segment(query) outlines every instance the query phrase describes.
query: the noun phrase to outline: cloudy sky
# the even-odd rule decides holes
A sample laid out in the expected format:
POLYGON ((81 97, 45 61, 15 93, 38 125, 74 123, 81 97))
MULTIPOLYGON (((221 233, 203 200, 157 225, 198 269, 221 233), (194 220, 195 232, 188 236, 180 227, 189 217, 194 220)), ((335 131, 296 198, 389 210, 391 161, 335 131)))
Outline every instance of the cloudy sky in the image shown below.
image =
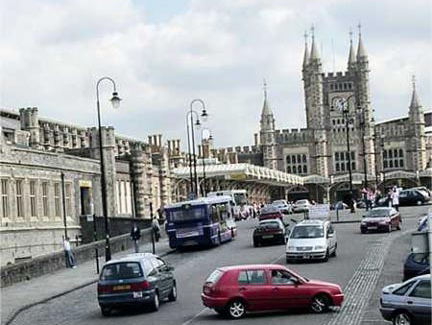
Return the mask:
POLYGON ((377 121, 407 114, 411 90, 411 76, 415 73, 421 102, 426 109, 431 109, 431 75, 432 49, 431 34, 432 6, 429 0, 133 0, 1 0, 0 77, 0 107, 15 109, 35 105, 42 116, 87 126, 96 124, 95 85, 99 77, 110 76, 117 81, 119 94, 123 99, 121 109, 114 111, 108 103, 111 87, 108 83, 101 86, 103 124, 114 125, 118 133, 146 140, 148 134, 163 133, 165 138, 185 138, 185 115, 192 99, 200 98, 204 100, 211 116, 207 125, 212 130, 217 147, 253 144, 253 132, 258 131, 260 113, 263 99, 262 80, 267 79, 269 97, 278 128, 305 127, 305 120, 301 68, 304 42, 303 34, 313 23, 325 71, 345 70, 348 53, 349 29, 361 22, 363 39, 369 55, 372 99, 377 121))

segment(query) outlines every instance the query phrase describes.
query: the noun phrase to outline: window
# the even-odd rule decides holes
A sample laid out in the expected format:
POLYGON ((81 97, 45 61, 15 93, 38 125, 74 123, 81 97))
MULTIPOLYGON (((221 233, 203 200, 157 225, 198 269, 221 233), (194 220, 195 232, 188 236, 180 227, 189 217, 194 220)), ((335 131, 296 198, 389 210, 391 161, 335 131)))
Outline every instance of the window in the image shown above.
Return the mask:
POLYGON ((43 215, 45 217, 49 217, 49 213, 48 196, 48 182, 43 182, 42 185, 42 197, 43 215))
POLYGON ((296 278, 294 277, 288 272, 284 270, 272 270, 271 273, 271 280, 273 285, 291 285, 296 283, 296 278))
POLYGON ((15 185, 16 183, 16 195, 17 213, 17 217, 22 218, 23 218, 24 214, 23 207, 23 194, 22 187, 23 181, 21 180, 16 180, 15 185))
POLYGON ((29 186, 30 190, 30 211, 31 217, 37 217, 37 212, 36 193, 36 181, 34 180, 30 180, 29 186))
POLYGON ((336 163, 335 166, 336 171, 339 172, 340 171, 339 164, 340 163, 336 163))
POLYGON ((239 274, 238 279, 238 283, 241 285, 263 285, 267 283, 265 272, 264 270, 250 270, 246 271, 240 271, 239 274))
POLYGON ((402 149, 399 149, 399 157, 403 157, 404 156, 403 151, 402 149))
POLYGON ((289 165, 287 168, 287 173, 291 173, 291 168, 289 165))
POLYGON ((421 280, 413 290, 410 295, 412 297, 422 298, 431 299, 431 281, 429 280, 421 280))
POLYGON ((384 163, 384 169, 388 168, 388 163, 385 159, 383 163, 384 163))
POLYGON ((411 288, 415 281, 413 281, 404 285, 398 289, 393 292, 392 293, 392 294, 397 295, 405 295, 407 291, 411 288))
POLYGON ((72 212, 71 197, 71 184, 65 184, 65 196, 66 212, 66 216, 72 216, 72 212))
POLYGON ((289 155, 286 157, 286 161, 288 164, 291 163, 291 157, 289 155))
POLYGON ((60 194, 60 185, 59 183, 55 183, 54 186, 54 195, 55 211, 55 215, 56 217, 60 217, 61 215, 60 194))
POLYGON ((307 165, 303 165, 303 174, 307 174, 307 165))
POLYGON ((336 152, 335 155, 335 160, 338 161, 339 161, 339 152, 336 152))
POLYGON ((303 154, 302 157, 302 162, 305 163, 306 163, 307 159, 305 154, 303 154))
POLYGON ((399 167, 399 163, 398 160, 395 160, 394 163, 394 167, 399 167))
POLYGON ((8 180, 6 179, 1 179, 1 194, 2 214, 2 218, 8 218, 9 216, 9 208, 8 192, 9 194, 8 187, 8 180))
POLYGON ((294 154, 292 157, 292 163, 296 163, 296 157, 294 154))
POLYGON ((341 171, 345 171, 345 163, 341 163, 340 168, 341 166, 341 171))
POLYGON ((402 169, 404 166, 404 160, 402 159, 401 158, 399 164, 402 169))
POLYGON ((138 278, 143 276, 141 269, 140 264, 136 262, 122 262, 108 265, 103 268, 101 275, 101 280, 108 280, 129 279, 138 278))

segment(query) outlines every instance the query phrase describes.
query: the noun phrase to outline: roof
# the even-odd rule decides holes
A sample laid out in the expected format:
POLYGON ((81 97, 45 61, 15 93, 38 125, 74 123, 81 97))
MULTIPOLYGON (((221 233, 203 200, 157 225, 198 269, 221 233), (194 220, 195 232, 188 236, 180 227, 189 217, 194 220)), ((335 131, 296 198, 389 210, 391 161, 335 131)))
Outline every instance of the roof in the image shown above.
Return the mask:
POLYGON ((177 208, 181 207, 184 205, 197 205, 210 204, 233 201, 232 200, 231 196, 225 195, 221 196, 204 197, 193 200, 183 201, 171 204, 166 206, 164 209, 177 208))
POLYGON ((282 267, 284 267, 283 266, 276 264, 250 264, 248 265, 240 265, 226 266, 218 268, 220 270, 225 271, 243 269, 249 270, 254 269, 260 269, 264 268, 271 269, 278 269, 282 267))
POLYGON ((322 226, 327 220, 314 219, 312 220, 305 220, 295 225, 298 226, 309 225, 313 225, 322 226))
POLYGON ((152 257, 156 257, 158 256, 151 253, 132 253, 134 254, 130 254, 120 257, 121 258, 111 260, 105 263, 105 265, 113 264, 121 262, 139 262, 141 259, 146 258, 152 257))

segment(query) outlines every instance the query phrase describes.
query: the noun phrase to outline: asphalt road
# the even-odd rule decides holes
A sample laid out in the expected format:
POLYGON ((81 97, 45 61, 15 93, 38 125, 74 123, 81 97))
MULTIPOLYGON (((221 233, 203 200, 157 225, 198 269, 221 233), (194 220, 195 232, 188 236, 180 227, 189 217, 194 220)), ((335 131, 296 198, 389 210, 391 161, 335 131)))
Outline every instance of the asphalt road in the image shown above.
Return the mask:
MULTIPOLYGON (((258 221, 250 220, 238 223, 238 238, 233 241, 209 250, 200 250, 170 254, 165 259, 168 263, 174 266, 179 296, 176 302, 162 304, 158 312, 153 313, 140 309, 122 311, 108 318, 101 316, 96 296, 96 285, 91 285, 46 303, 32 307, 18 316, 13 323, 14 325, 55 324, 120 324, 124 325, 133 324, 183 325, 196 324, 225 324, 227 321, 203 306, 200 297, 203 281, 217 267, 237 264, 276 263, 285 265, 285 251, 282 245, 253 248, 251 238, 253 229, 258 221)), ((338 243, 338 257, 330 259, 327 263, 318 262, 289 264, 291 269, 309 278, 328 281, 340 284, 347 294, 359 292, 351 288, 359 267, 364 267, 362 263, 368 258, 368 253, 379 243, 390 243, 407 229, 414 229, 420 213, 427 210, 427 207, 402 208, 402 213, 404 217, 403 230, 387 233, 361 235, 358 223, 335 225, 338 243)), ((266 323, 277 324, 283 323, 309 325, 325 324, 335 322, 340 313, 359 313, 355 308, 322 314, 284 312, 252 314, 235 323, 262 324, 266 323)), ((360 282, 370 280, 360 278, 356 283, 356 287, 365 287, 366 283, 360 282)), ((359 296, 358 301, 368 302, 369 296, 359 296)), ((384 255, 388 252, 383 250, 378 252, 384 255)), ((380 259, 378 255, 371 258, 380 259)))

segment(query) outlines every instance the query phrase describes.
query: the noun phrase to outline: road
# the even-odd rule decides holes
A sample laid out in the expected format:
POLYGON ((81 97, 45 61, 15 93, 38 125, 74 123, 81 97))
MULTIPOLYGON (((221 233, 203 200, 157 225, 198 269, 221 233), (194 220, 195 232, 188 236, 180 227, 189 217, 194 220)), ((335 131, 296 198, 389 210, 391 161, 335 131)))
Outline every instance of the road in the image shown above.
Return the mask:
MULTIPOLYGON (((35 306, 19 315, 12 324, 16 325, 53 324, 132 324, 184 325, 203 324, 225 324, 226 320, 221 318, 213 311, 203 307, 200 297, 202 285, 207 276, 216 268, 220 266, 239 264, 274 263, 286 265, 284 245, 253 248, 251 238, 253 229, 258 221, 248 220, 238 224, 238 236, 236 240, 212 249, 172 253, 164 259, 174 267, 179 295, 177 302, 162 304, 158 313, 153 313, 137 309, 119 312, 108 318, 101 316, 96 297, 96 284, 86 287, 41 305, 35 306)), ((342 224, 335 224, 338 242, 338 256, 330 259, 327 263, 316 262, 289 264, 289 267, 300 274, 312 279, 319 279, 340 284, 347 296, 346 301, 341 311, 324 314, 299 313, 285 312, 252 314, 240 320, 235 324, 261 324, 266 323, 277 324, 284 323, 308 325, 325 324, 358 324, 361 319, 361 314, 374 290, 385 258, 392 247, 391 243, 409 229, 413 230, 421 212, 427 211, 428 207, 401 208, 404 219, 402 231, 395 231, 391 233, 360 234, 358 223, 342 224)))

